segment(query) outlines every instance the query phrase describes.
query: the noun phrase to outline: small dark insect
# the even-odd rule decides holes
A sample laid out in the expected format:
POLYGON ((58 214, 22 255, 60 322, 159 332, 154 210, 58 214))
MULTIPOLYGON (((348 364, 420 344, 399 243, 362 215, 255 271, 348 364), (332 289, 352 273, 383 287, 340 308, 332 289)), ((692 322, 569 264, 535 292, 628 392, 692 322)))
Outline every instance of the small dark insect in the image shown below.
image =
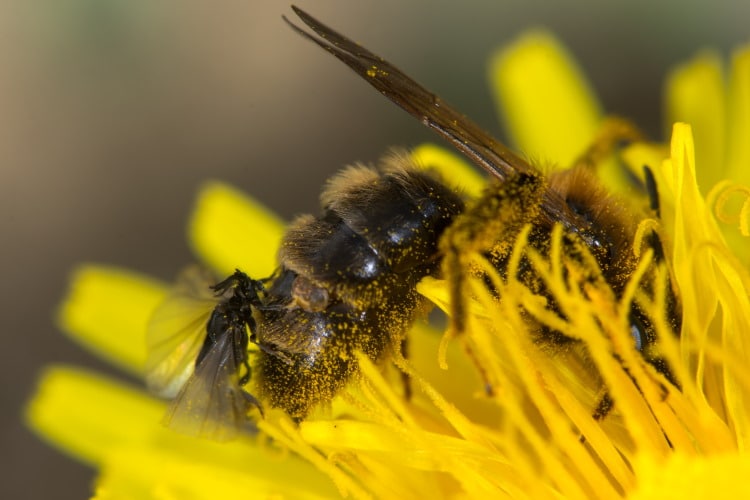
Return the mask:
POLYGON ((176 430, 191 434, 199 434, 219 440, 232 438, 238 430, 253 428, 246 415, 252 407, 261 408, 257 400, 242 388, 250 379, 251 369, 248 363, 248 330, 254 330, 253 308, 261 305, 258 293, 264 288, 260 281, 252 280, 239 271, 214 286, 209 286, 213 278, 202 269, 191 267, 182 273, 173 291, 155 312, 147 333, 149 359, 146 368, 148 389, 160 396, 174 399, 165 417, 165 423, 176 430))
MULTIPOLYGON (((541 254, 548 254, 554 225, 563 225, 565 253, 574 258, 583 246, 596 258, 607 285, 619 298, 637 263, 632 249, 637 217, 602 188, 590 168, 623 141, 638 139, 638 133, 624 121, 611 120, 597 141, 570 170, 546 176, 389 63, 317 21, 296 7, 291 8, 318 37, 285 20, 293 29, 341 60, 379 91, 437 133, 492 177, 482 197, 468 204, 433 172, 419 169, 406 154, 391 154, 376 167, 349 167, 331 180, 321 196, 322 212, 319 216, 305 215, 293 221, 283 239, 274 276, 257 282, 238 272, 213 288, 222 298, 206 297, 205 278, 202 291, 180 285, 171 301, 181 303, 202 299, 202 316, 184 314, 168 300, 155 316, 153 339, 173 339, 152 348, 151 378, 157 393, 175 398, 169 417, 200 434, 217 434, 216 429, 246 427, 250 408, 265 405, 283 410, 296 421, 302 421, 315 406, 328 403, 358 371, 355 352, 360 351, 378 363, 404 348, 408 328, 427 305, 415 288, 423 277, 441 275, 449 279, 452 304, 451 327, 459 333, 464 329, 466 295, 465 256, 468 251, 484 253, 503 276, 508 263, 510 244, 527 223, 533 226, 528 243, 541 254), (185 329, 163 323, 170 314, 195 332, 189 346, 184 345, 185 329), (252 396, 242 388, 250 377, 252 368, 252 396), (248 343, 254 346, 248 363, 248 343)), ((631 311, 631 334, 644 357, 671 380, 666 363, 652 351, 656 335, 648 317, 635 304, 631 311)), ((517 276, 556 310, 553 298, 529 263, 522 262, 517 276)), ((540 325, 537 342, 558 345, 578 342, 540 325)), ((679 333, 679 305, 675 294, 669 294, 673 330, 679 333)), ((606 395, 594 416, 604 417, 612 403, 606 395)), ((655 235, 649 241, 659 255, 660 243, 655 235)))

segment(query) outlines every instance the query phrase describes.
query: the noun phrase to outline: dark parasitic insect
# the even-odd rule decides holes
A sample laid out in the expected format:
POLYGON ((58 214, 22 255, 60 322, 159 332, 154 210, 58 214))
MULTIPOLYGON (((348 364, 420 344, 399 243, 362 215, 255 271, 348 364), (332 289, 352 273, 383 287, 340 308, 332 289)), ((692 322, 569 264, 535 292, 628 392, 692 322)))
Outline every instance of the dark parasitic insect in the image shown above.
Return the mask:
POLYGON ((252 424, 246 416, 252 407, 261 409, 260 402, 242 388, 251 378, 251 370, 248 360, 248 331, 254 331, 253 308, 261 304, 258 293, 263 290, 263 282, 250 279, 239 271, 213 286, 213 275, 195 265, 182 272, 174 288, 154 313, 147 332, 147 345, 149 356, 146 367, 146 380, 150 391, 160 396, 174 400, 165 417, 165 422, 174 429, 189 434, 199 434, 218 440, 231 439, 240 429, 252 430, 252 424))
MULTIPOLYGON (((310 34, 283 18, 295 30, 342 61, 383 94, 441 136, 492 177, 482 197, 468 203, 433 172, 418 168, 407 154, 390 154, 376 167, 352 166, 331 179, 321 197, 322 214, 299 216, 287 230, 279 251, 277 272, 265 280, 253 280, 239 271, 213 288, 222 298, 210 297, 188 328, 154 326, 151 339, 187 338, 184 329, 193 332, 193 348, 180 350, 179 358, 166 347, 152 349, 151 376, 158 393, 175 397, 169 415, 194 433, 217 437, 245 426, 252 406, 280 408, 296 421, 302 421, 315 406, 328 403, 358 371, 355 352, 359 351, 379 363, 401 349, 414 318, 428 307, 415 286, 424 277, 441 275, 449 279, 452 304, 451 328, 460 333, 464 328, 465 284, 464 251, 482 251, 502 275, 509 259, 509 244, 526 224, 532 225, 528 243, 542 254, 548 253, 553 226, 563 225, 565 253, 574 256, 583 245, 596 259, 607 285, 618 298, 637 263, 632 248, 637 217, 600 187, 588 163, 596 162, 596 153, 585 154, 573 169, 546 176, 476 125, 386 61, 329 28, 294 6, 294 12, 315 34, 310 34), (243 387, 250 378, 252 396, 243 387), (172 391, 158 391, 160 385, 172 387, 172 391)), ((652 350, 656 335, 648 317, 634 304, 631 311, 631 333, 644 358, 670 379, 667 365, 652 350)), ((632 128, 615 119, 591 151, 611 151, 620 141, 638 138, 632 128)), ((530 265, 519 267, 519 278, 555 308, 553 299, 530 265)), ((575 343, 573 339, 540 326, 537 341, 552 344, 575 343)), ((679 333, 679 303, 670 293, 672 328, 679 333)), ((177 289, 182 301, 201 294, 177 289)), ((610 404, 607 397, 596 411, 605 416, 610 404)), ((154 325, 167 315, 162 307, 155 317, 154 325)), ((660 249, 658 237, 648 240, 660 249)))

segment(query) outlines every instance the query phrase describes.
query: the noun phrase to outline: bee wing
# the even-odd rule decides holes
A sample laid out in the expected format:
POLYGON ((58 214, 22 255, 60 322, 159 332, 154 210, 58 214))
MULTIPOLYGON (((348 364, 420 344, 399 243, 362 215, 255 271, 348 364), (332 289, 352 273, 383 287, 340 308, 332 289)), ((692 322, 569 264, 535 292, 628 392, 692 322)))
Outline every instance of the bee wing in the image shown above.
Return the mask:
POLYGON ((246 415, 252 406, 260 407, 256 399, 243 390, 239 383, 238 364, 234 347, 234 331, 230 329, 217 337, 216 341, 197 366, 193 374, 184 385, 172 403, 164 419, 164 423, 178 432, 221 441, 231 439, 243 430, 252 432, 254 428, 246 415))
POLYGON ((174 288, 154 312, 147 327, 146 339, 147 345, 146 380, 149 390, 160 397, 173 398, 193 372, 196 360, 207 334, 206 330, 208 319, 217 302, 210 287, 214 280, 207 272, 197 267, 191 267, 180 275, 174 288))
POLYGON ((533 167, 487 133, 479 126, 379 56, 360 46, 296 7, 291 7, 304 23, 312 29, 320 38, 315 37, 299 28, 284 17, 285 21, 297 32, 318 45, 342 61, 384 95, 449 142, 484 170, 502 180, 515 173, 534 171, 533 167))
MULTIPOLYGON (((538 170, 490 135, 474 122, 422 86, 386 60, 364 48, 322 23, 297 7, 291 6, 298 17, 321 38, 316 37, 303 30, 284 17, 290 27, 343 62, 381 93, 450 143, 483 170, 501 181, 521 173, 538 174, 538 170)), ((542 214, 548 222, 561 221, 569 226, 575 226, 575 218, 566 207, 564 200, 554 191, 546 189, 541 203, 542 214)))

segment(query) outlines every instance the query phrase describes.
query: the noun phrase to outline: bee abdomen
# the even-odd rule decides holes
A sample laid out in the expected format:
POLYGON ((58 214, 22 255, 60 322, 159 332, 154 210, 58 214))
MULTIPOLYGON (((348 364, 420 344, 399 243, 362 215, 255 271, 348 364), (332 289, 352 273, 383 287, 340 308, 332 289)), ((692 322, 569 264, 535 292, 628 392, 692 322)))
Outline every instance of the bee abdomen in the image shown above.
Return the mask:
POLYGON ((280 261, 296 272, 320 283, 332 283, 344 280, 363 283, 377 279, 386 273, 407 273, 437 261, 437 243, 441 234, 463 208, 463 203, 459 196, 430 173, 418 170, 402 158, 406 163, 397 167, 393 159, 379 170, 360 166, 347 169, 332 180, 322 196, 324 211, 319 218, 308 215, 298 217, 290 227, 282 243, 280 261))

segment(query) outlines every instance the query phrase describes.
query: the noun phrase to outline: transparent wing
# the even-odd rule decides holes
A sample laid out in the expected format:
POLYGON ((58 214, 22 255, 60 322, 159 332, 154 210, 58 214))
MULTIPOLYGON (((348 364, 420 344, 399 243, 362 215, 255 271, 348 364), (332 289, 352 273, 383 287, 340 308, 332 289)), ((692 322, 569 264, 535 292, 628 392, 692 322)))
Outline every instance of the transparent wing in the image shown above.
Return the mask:
POLYGON ((260 407, 256 399, 241 388, 239 381, 238 368, 239 362, 234 344, 236 332, 231 329, 218 336, 213 346, 196 367, 193 374, 184 385, 172 403, 164 419, 164 423, 177 432, 222 441, 234 438, 239 432, 252 432, 256 429, 246 415, 252 406, 260 407))
POLYGON ((146 339, 147 345, 146 380, 149 390, 160 397, 173 398, 192 374, 194 370, 195 363, 206 336, 206 326, 211 313, 218 301, 210 287, 215 283, 215 278, 208 272, 196 266, 186 269, 178 278, 175 287, 154 312, 147 327, 146 339))

